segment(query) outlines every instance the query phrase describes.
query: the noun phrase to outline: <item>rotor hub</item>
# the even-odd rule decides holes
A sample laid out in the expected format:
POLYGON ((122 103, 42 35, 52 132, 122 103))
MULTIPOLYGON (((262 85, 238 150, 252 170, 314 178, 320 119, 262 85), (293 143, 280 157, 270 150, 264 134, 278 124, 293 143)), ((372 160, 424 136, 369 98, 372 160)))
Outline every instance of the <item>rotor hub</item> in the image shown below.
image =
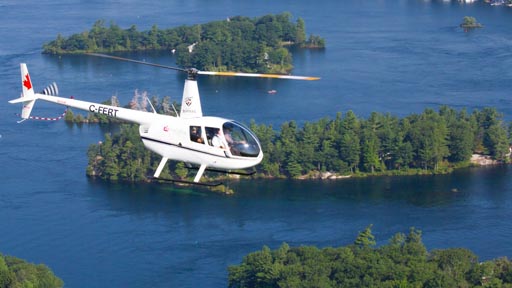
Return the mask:
POLYGON ((195 68, 189 68, 186 70, 187 74, 187 79, 190 80, 197 80, 197 75, 199 74, 199 70, 195 68))

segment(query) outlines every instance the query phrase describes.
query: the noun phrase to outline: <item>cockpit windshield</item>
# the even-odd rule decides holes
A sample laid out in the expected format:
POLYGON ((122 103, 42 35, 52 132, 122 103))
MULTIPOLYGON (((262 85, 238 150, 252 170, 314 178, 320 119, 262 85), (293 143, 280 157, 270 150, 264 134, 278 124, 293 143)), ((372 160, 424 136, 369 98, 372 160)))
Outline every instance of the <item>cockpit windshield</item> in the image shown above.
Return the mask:
POLYGON ((236 156, 253 157, 257 157, 260 153, 260 145, 255 135, 250 132, 250 130, 241 124, 234 121, 223 123, 223 130, 224 136, 232 154, 236 156))

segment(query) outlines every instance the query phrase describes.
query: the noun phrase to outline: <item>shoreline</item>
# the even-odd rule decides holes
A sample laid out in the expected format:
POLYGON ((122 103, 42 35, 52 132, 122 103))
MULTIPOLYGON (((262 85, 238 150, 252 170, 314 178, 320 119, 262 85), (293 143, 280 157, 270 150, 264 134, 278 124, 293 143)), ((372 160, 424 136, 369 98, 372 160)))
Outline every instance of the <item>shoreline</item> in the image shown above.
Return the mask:
MULTIPOLYGON (((373 173, 356 173, 349 175, 341 175, 331 172, 325 172, 311 171, 310 173, 291 179, 300 180, 334 180, 354 178, 361 178, 375 176, 402 176, 425 175, 448 174, 453 172, 453 170, 470 167, 481 167, 506 164, 505 162, 493 159, 492 156, 480 154, 472 154, 472 155, 467 165, 445 169, 440 172, 429 170, 415 169, 386 171, 373 173)), ((261 178, 267 178, 266 176, 261 178)))

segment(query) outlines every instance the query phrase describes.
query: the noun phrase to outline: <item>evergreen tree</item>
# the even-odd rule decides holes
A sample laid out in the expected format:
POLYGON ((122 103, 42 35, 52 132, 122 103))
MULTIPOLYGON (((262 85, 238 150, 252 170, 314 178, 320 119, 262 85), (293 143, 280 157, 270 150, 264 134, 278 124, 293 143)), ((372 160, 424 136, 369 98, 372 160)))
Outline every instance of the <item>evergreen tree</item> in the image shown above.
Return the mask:
POLYGON ((316 129, 315 124, 310 123, 306 123, 301 131, 300 130, 299 137, 298 157, 299 162, 301 166, 305 171, 309 171, 313 170, 317 168, 318 158, 317 152, 319 144, 318 143, 320 139, 320 132, 316 129))
POLYGON ((507 155, 509 152, 509 144, 505 129, 499 124, 494 124, 486 130, 485 137, 485 144, 491 156, 498 160, 506 160, 507 155))
POLYGON ((450 126, 449 141, 449 148, 450 154, 449 159, 453 162, 460 162, 467 161, 470 159, 473 152, 472 148, 474 141, 474 135, 471 130, 469 122, 462 120, 450 126))
POLYGON ((355 245, 362 248, 366 248, 375 246, 376 244, 375 238, 371 232, 372 224, 370 224, 370 225, 366 227, 364 231, 360 232, 354 242, 354 246, 355 245))
POLYGON ((178 162, 176 165, 175 173, 177 174, 180 179, 184 179, 187 175, 188 174, 188 170, 183 162, 178 162))
POLYGON ((303 19, 302 18, 298 18, 297 20, 296 27, 295 44, 301 46, 306 42, 306 34, 305 23, 303 19))
POLYGON ((359 133, 360 125, 359 121, 356 116, 352 111, 348 111, 341 122, 340 129, 340 135, 338 147, 339 147, 340 158, 347 163, 350 168, 351 173, 354 173, 356 168, 359 164, 360 155, 360 140, 359 133))
POLYGON ((361 162, 362 170, 368 172, 373 173, 377 170, 381 170, 380 167, 380 159, 379 155, 380 147, 380 143, 376 133, 377 127, 373 125, 371 120, 367 121, 362 129, 361 150, 361 162))

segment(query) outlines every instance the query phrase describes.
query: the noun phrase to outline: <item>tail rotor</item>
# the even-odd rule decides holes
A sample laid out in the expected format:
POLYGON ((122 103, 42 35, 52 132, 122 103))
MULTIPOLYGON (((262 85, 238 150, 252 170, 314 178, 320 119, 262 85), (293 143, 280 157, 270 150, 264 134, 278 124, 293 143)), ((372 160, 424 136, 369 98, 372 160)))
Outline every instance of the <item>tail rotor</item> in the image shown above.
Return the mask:
POLYGON ((14 99, 9 101, 9 103, 22 103, 21 119, 18 123, 25 121, 27 119, 31 118, 30 114, 35 103, 38 98, 38 95, 42 95, 57 96, 59 92, 57 84, 54 82, 48 86, 39 93, 35 93, 28 70, 27 66, 24 62, 20 64, 21 75, 22 93, 20 98, 14 99))
POLYGON ((57 84, 54 81, 53 83, 49 85, 42 91, 39 93, 41 94, 54 96, 58 96, 59 93, 57 84))

